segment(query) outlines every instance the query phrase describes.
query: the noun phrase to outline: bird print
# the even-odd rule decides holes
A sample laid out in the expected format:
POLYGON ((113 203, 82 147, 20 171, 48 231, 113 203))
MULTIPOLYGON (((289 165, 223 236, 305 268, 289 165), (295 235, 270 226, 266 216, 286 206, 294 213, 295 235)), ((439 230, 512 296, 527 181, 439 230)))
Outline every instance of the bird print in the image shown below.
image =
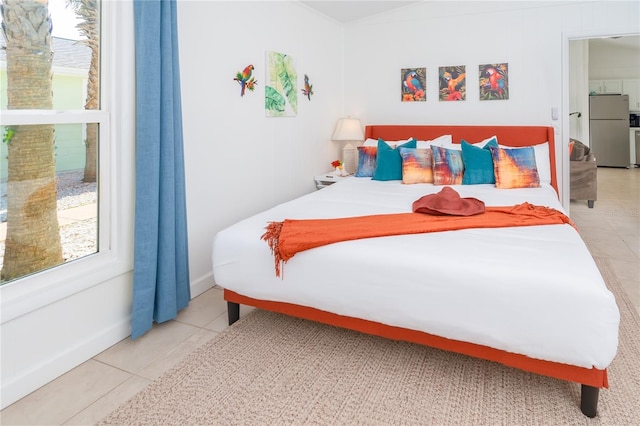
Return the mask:
POLYGON ((305 73, 304 78, 304 89, 302 89, 302 91, 303 95, 307 96, 308 100, 311 100, 311 95, 313 95, 313 88, 312 84, 310 84, 308 76, 305 73))
POLYGON ((241 88, 241 96, 244 96, 246 89, 253 91, 257 82, 253 76, 252 78, 252 72, 254 69, 254 65, 247 65, 242 72, 237 72, 236 77, 233 79, 240 84, 241 88))
POLYGON ((489 89, 501 95, 504 90, 504 74, 499 70, 495 68, 491 67, 486 70, 489 82, 489 89))
POLYGON ((405 74, 403 81, 403 87, 407 93, 411 95, 412 100, 419 100, 424 98, 424 89, 417 73, 415 70, 408 70, 405 74))
POLYGON ((446 82, 447 86, 447 96, 444 98, 447 100, 462 100, 464 99, 461 92, 458 90, 458 86, 465 80, 466 73, 460 73, 457 77, 453 78, 452 74, 445 70, 442 74, 442 79, 446 82))

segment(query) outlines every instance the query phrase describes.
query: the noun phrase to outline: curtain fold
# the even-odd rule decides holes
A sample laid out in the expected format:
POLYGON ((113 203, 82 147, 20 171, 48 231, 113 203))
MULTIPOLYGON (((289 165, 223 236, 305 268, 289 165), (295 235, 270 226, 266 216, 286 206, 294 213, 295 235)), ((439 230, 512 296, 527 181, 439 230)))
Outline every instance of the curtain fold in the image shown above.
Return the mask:
POLYGON ((134 0, 135 45, 136 55, 136 190, 134 244, 134 273, 132 319, 132 339, 139 337, 151 328, 154 320, 159 323, 175 318, 178 312, 189 304, 190 296, 183 144, 176 6, 176 0, 134 0))

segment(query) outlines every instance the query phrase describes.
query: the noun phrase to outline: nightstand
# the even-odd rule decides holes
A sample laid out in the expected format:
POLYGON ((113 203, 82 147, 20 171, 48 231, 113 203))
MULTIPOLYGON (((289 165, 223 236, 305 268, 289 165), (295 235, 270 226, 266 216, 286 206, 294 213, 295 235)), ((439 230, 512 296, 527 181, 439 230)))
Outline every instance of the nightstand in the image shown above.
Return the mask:
POLYGON ((321 189, 341 180, 351 177, 351 175, 343 176, 336 176, 331 173, 320 175, 314 177, 316 184, 317 189, 321 189))

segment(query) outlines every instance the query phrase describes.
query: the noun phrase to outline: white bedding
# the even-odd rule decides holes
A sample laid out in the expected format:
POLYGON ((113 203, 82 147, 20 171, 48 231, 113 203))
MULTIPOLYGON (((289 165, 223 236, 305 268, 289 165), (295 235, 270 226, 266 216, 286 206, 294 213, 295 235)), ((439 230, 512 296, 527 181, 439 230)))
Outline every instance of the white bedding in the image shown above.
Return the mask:
MULTIPOLYGON (((368 178, 348 178, 325 188, 253 216, 219 232, 214 239, 212 256, 215 282, 222 287, 256 299, 279 301, 312 307, 338 314, 370 320, 526 355, 530 357, 584 367, 606 368, 615 356, 618 342, 619 311, 579 233, 569 225, 556 225, 468 230, 364 239, 338 243, 298 253, 283 266, 283 278, 276 277, 273 257, 265 241, 260 239, 268 222, 294 218, 328 218, 411 211, 412 202, 424 195, 440 191, 442 187, 429 184, 404 185, 399 181, 374 181, 368 178)), ((453 185, 462 197, 477 197, 490 206, 512 205, 524 202, 551 207, 564 212, 552 187, 501 190, 492 185, 453 185)))

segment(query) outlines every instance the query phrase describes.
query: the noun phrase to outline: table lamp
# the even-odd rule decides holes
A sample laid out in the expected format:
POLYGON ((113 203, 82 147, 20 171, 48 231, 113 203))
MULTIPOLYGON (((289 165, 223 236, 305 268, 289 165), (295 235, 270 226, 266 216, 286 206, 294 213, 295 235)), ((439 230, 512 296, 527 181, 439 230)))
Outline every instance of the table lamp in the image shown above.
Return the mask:
POLYGON ((356 147, 349 142, 353 142, 355 143, 364 141, 364 133, 359 119, 353 118, 343 118, 339 119, 331 139, 335 141, 347 142, 343 149, 343 166, 345 171, 350 174, 355 173, 357 165, 356 153, 357 153, 356 147))

